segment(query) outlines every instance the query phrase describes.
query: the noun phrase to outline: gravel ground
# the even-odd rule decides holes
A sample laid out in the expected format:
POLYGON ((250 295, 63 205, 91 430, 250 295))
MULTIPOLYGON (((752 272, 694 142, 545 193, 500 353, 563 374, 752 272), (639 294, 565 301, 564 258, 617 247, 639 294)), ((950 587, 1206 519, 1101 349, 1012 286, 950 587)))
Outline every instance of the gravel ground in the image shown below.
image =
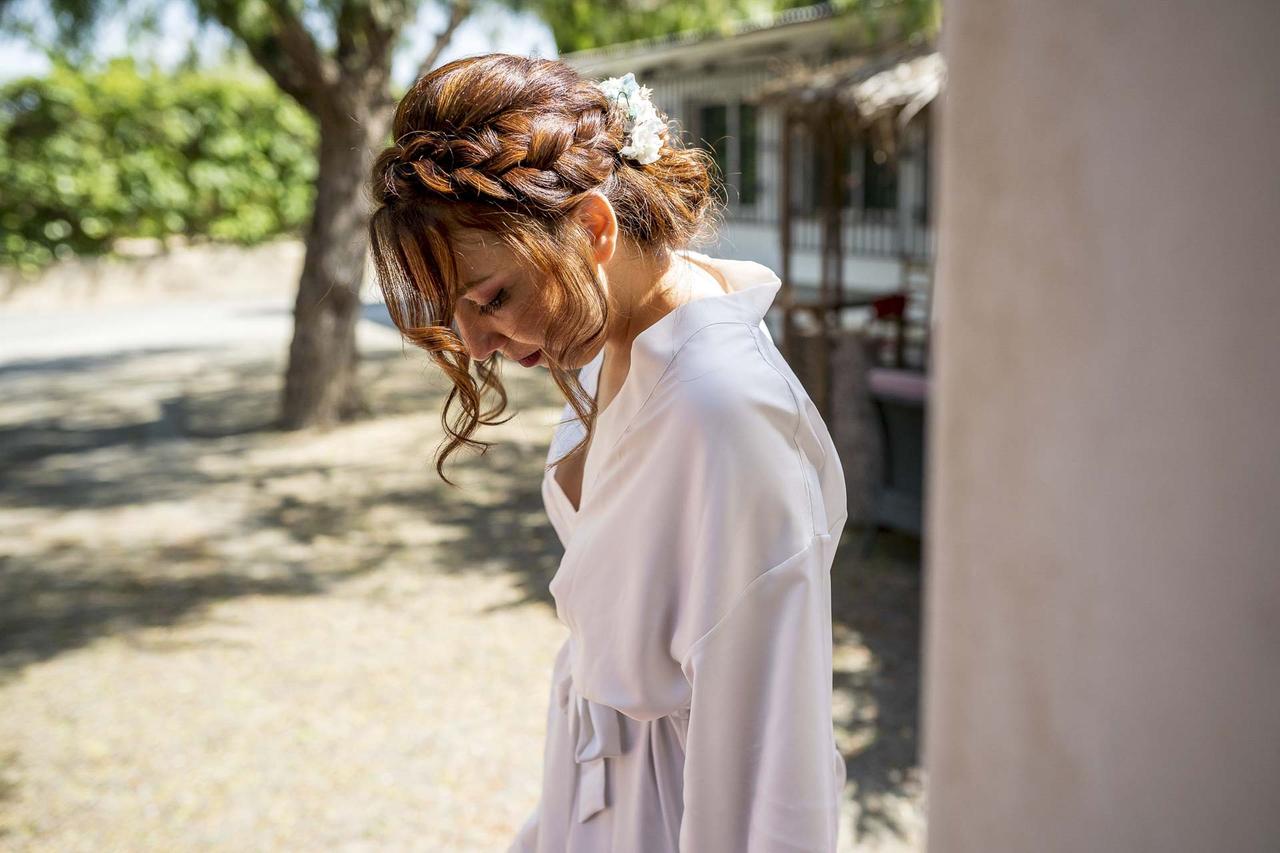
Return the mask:
MULTIPOLYGON (((538 798, 545 707, 553 655, 565 636, 545 588, 560 556, 538 489, 547 440, 560 407, 544 371, 504 366, 518 418, 484 434, 492 449, 449 463, 458 490, 439 482, 432 465, 444 389, 425 361, 375 322, 361 324, 365 382, 376 416, 326 432, 284 434, 271 430, 288 336, 288 275, 262 288, 186 282, 180 292, 105 299, 102 288, 53 299, 26 294, 0 311, 0 708, 0 849, 19 851, 345 850, 500 851, 538 798)), ((850 529, 836 565, 836 724, 850 772, 842 834, 843 850, 914 850, 922 843, 923 786, 917 756, 919 553, 912 540, 882 535, 870 560, 859 559, 857 529, 850 529)), ((298 257, 293 246, 258 249, 298 257)))

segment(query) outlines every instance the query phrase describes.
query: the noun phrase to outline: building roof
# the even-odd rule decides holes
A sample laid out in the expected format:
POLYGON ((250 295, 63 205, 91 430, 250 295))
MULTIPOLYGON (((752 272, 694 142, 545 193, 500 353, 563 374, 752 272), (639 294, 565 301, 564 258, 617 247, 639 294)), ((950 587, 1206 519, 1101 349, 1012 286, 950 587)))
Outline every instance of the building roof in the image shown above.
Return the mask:
POLYGON ((844 14, 829 3, 820 3, 767 15, 759 15, 732 22, 723 27, 689 30, 561 54, 560 59, 585 73, 600 73, 622 63, 637 63, 647 65, 660 65, 666 58, 690 54, 690 49, 738 51, 746 46, 740 42, 757 37, 770 38, 783 31, 823 29, 844 14))
POLYGON ((812 67, 799 67, 762 86, 756 97, 763 101, 815 102, 833 100, 854 109, 863 121, 873 121, 893 112, 899 112, 899 120, 904 123, 935 98, 945 86, 946 65, 943 57, 927 42, 878 53, 854 56, 812 67))

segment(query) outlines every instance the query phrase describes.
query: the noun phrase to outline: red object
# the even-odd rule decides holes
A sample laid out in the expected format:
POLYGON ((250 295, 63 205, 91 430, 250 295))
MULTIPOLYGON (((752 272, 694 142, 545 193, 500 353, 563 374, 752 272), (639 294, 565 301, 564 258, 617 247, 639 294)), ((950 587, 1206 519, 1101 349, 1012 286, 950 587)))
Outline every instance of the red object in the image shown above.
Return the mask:
POLYGON ((906 294, 898 293, 875 299, 871 304, 875 319, 899 318, 904 317, 907 299, 906 294))
POLYGON ((904 292, 889 294, 870 301, 871 314, 866 338, 871 347, 872 358, 882 363, 901 365, 903 358, 905 313, 908 295, 904 292), (890 348, 888 355, 885 348, 890 348))

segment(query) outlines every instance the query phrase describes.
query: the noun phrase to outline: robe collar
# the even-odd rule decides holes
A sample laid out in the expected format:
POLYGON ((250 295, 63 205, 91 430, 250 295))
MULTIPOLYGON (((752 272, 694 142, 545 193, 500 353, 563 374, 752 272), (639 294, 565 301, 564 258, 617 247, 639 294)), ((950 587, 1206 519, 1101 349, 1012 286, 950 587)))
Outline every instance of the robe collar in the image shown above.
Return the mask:
MULTIPOLYGON (((695 333, 711 324, 725 322, 743 322, 754 328, 760 324, 779 292, 781 281, 771 269, 757 262, 714 258, 691 250, 681 250, 680 254, 720 274, 733 290, 729 293, 698 298, 680 305, 643 330, 633 339, 628 373, 616 396, 597 417, 594 434, 585 463, 578 512, 589 509, 592 487, 609 452, 625 432, 651 394, 678 351, 695 333)), ((603 348, 594 360, 593 395, 596 389, 603 359, 603 348)))

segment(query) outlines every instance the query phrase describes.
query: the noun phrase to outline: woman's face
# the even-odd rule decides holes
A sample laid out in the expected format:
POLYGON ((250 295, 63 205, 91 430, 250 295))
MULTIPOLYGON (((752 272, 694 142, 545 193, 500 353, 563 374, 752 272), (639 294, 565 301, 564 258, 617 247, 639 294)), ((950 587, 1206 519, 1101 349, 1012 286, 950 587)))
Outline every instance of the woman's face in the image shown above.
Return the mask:
MULTIPOLYGON (((494 234, 465 227, 457 232, 453 242, 462 293, 457 301, 454 314, 456 327, 471 360, 483 361, 496 350, 526 367, 546 366, 545 339, 549 310, 546 303, 547 287, 536 270, 529 270, 494 234)), ((618 236, 617 220, 610 203, 599 192, 589 192, 571 213, 588 233, 597 264, 607 264, 613 257, 618 236)), ((581 368, 595 357, 596 352, 571 352, 561 366, 565 369, 581 368)))
POLYGON ((543 300, 546 292, 535 271, 527 270, 493 234, 468 229, 459 233, 453 243, 462 293, 456 304, 454 315, 456 328, 472 360, 483 361, 496 351, 527 367, 545 365, 545 355, 542 351, 547 314, 543 300), (532 361, 520 361, 530 356, 532 361))

